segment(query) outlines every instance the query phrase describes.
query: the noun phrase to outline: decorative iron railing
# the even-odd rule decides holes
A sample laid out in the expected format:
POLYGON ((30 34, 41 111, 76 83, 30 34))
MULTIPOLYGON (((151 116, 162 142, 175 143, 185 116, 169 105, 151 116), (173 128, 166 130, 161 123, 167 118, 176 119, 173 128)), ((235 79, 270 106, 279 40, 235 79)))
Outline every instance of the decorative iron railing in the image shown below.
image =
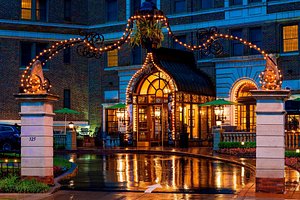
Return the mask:
POLYGON ((54 149, 65 149, 66 145, 66 134, 54 134, 53 137, 53 143, 54 149))
POLYGON ((254 132, 223 132, 222 135, 221 141, 224 142, 255 142, 256 140, 256 133, 254 132))
POLYGON ((285 134, 285 145, 286 149, 296 149, 300 148, 300 131, 286 131, 285 134))
POLYGON ((17 160, 5 159, 0 161, 0 176, 1 178, 6 177, 11 175, 20 176, 21 170, 21 164, 20 160, 17 160))

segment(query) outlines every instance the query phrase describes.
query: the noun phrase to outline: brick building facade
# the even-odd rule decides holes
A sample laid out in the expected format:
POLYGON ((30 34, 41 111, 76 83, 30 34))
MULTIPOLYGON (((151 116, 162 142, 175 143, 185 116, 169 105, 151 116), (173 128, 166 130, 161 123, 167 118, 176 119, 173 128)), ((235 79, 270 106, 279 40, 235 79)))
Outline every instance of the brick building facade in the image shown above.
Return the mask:
MULTIPOLYGON (((113 42, 122 36, 128 19, 141 5, 141 0, 47 0, 24 0, 10 1, 0 0, 1 4, 0 13, 0 61, 1 77, 0 82, 2 94, 0 98, 0 120, 4 122, 14 122, 19 119, 18 113, 19 107, 12 94, 18 92, 19 81, 22 71, 22 62, 28 60, 28 46, 31 46, 29 57, 36 54, 42 43, 45 47, 53 42, 75 37, 79 37, 79 30, 96 31, 103 34, 107 43, 113 42)), ((197 30, 201 28, 218 27, 220 32, 241 37, 257 44, 267 52, 277 54, 279 68, 283 71, 284 79, 283 86, 291 89, 294 95, 300 93, 299 41, 299 32, 300 0, 202 0, 156 0, 157 7, 164 12, 169 19, 172 30, 179 39, 193 45, 198 44, 197 37, 197 30), (288 28, 289 33, 285 39, 284 33, 284 27, 288 28), (285 41, 289 47, 284 49, 285 41)), ((70 116, 70 120, 92 125, 92 129, 97 126, 102 126, 103 130, 107 131, 105 115, 105 108, 119 102, 125 102, 125 93, 128 82, 134 73, 140 68, 145 56, 145 51, 140 48, 132 48, 126 43, 118 52, 105 54, 99 59, 89 59, 79 56, 76 52, 76 48, 71 49, 69 59, 67 53, 60 53, 46 65, 45 74, 50 80, 53 86, 51 92, 60 96, 60 101, 55 104, 55 109, 63 108, 66 91, 70 92, 70 108, 80 111, 80 115, 70 116)), ((246 46, 241 46, 231 41, 222 41, 224 48, 224 53, 216 57, 202 57, 199 52, 194 51, 198 67, 214 80, 217 97, 236 101, 235 93, 241 92, 244 83, 250 84, 249 88, 259 86, 258 73, 264 69, 264 59, 246 46)), ((175 48, 182 48, 169 37, 165 31, 164 47, 175 48)), ((236 124, 237 115, 233 109, 227 111, 227 123, 236 124)), ((57 115, 54 120, 62 122, 63 116, 57 115)))

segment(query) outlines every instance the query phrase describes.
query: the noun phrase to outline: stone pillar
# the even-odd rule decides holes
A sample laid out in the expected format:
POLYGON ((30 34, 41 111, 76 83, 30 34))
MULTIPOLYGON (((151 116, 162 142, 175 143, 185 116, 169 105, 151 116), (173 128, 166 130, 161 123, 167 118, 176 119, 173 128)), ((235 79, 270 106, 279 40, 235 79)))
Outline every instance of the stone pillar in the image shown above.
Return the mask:
POLYGON ((256 123, 256 192, 280 193, 284 193, 285 189, 284 167, 285 161, 285 145, 284 141, 285 133, 285 113, 284 102, 290 95, 290 90, 255 90, 251 91, 252 95, 257 101, 256 114, 257 114, 256 123))
POLYGON ((34 178, 38 180, 47 184, 54 184, 53 169, 53 116, 54 116, 52 103, 58 100, 58 96, 50 94, 29 94, 22 93, 14 95, 17 101, 19 101, 21 105, 21 110, 20 114, 21 118, 21 178, 34 178))
POLYGON ((221 141, 221 134, 223 133, 223 129, 220 128, 222 127, 216 127, 218 126, 215 127, 214 126, 212 131, 213 135, 213 150, 215 151, 219 150, 219 144, 221 141))

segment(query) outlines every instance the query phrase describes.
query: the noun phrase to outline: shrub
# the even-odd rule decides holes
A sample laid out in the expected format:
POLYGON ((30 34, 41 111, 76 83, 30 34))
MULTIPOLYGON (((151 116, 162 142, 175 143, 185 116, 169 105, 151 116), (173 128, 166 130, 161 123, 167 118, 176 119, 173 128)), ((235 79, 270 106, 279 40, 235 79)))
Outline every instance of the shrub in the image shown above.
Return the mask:
POLYGON ((296 153, 295 151, 285 151, 285 157, 300 157, 300 153, 296 153))
POLYGON ((218 146, 222 149, 223 148, 256 148, 256 142, 245 142, 243 146, 241 143, 242 142, 220 142, 218 146))
POLYGON ((47 185, 43 183, 39 182, 34 179, 30 180, 21 180, 16 176, 10 176, 0 180, 0 192, 11 193, 37 193, 46 192, 48 191, 50 187, 47 185))

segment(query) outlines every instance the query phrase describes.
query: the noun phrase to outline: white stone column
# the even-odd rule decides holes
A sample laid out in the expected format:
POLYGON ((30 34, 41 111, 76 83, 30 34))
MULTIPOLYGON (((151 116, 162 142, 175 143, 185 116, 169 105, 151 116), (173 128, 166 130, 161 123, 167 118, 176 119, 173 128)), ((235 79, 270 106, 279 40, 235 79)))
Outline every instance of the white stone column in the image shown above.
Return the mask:
POLYGON ((21 105, 21 110, 20 114, 21 118, 21 174, 22 178, 34 178, 40 181, 49 184, 54 184, 53 171, 53 116, 55 115, 53 112, 53 102, 58 100, 58 96, 50 94, 29 94, 21 93, 14 95, 17 101, 19 101, 21 105))
POLYGON ((285 145, 284 141, 285 133, 285 113, 284 102, 290 95, 290 90, 254 90, 250 92, 257 101, 256 114, 257 114, 256 123, 256 192, 283 193, 285 189, 284 168, 285 160, 285 145))

